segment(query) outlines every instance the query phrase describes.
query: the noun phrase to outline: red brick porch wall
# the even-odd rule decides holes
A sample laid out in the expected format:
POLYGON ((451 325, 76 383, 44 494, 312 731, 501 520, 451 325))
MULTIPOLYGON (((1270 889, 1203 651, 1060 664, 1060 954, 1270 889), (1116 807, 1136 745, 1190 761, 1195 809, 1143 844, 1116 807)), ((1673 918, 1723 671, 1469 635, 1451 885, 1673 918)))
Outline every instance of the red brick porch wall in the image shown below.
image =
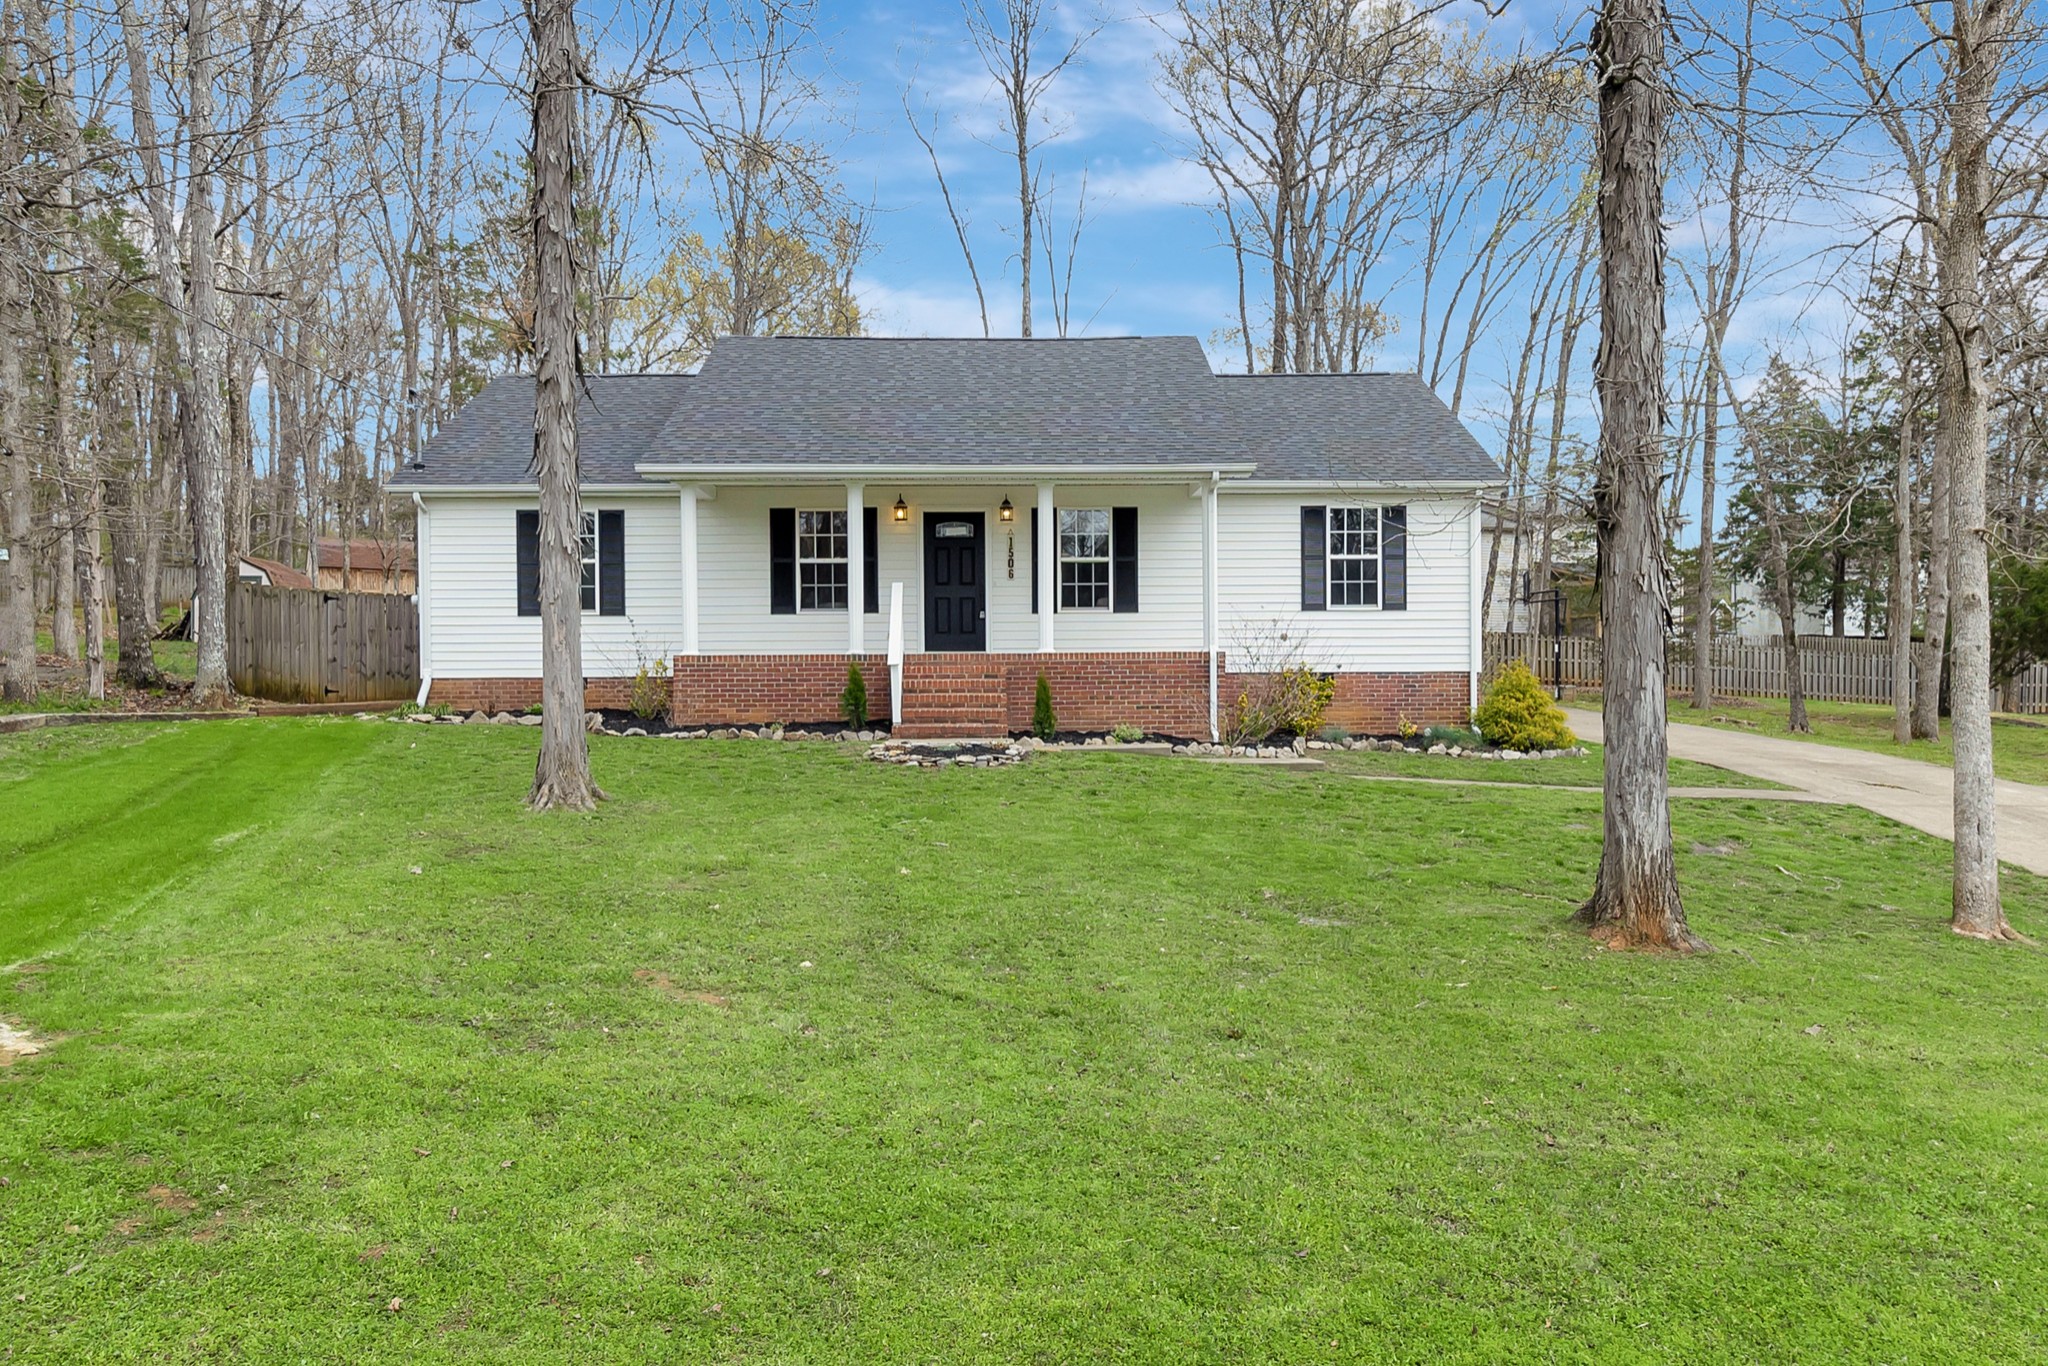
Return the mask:
MULTIPOLYGON (((517 712, 541 702, 541 680, 537 678, 478 678, 434 679, 429 691, 428 704, 446 704, 460 711, 517 712)), ((585 708, 627 708, 633 679, 625 677, 585 679, 585 708)))
POLYGON ((837 720, 842 714, 839 699, 847 683, 849 663, 858 660, 868 692, 870 716, 886 721, 889 715, 889 677, 886 655, 849 656, 845 654, 680 655, 673 659, 671 681, 672 721, 679 726, 733 726, 774 722, 813 723, 837 720))
MULTIPOLYGON (((1186 739, 1208 735, 1208 659, 1202 651, 1144 651, 915 655, 917 680, 926 685, 956 668, 970 691, 993 673, 1001 678, 1004 728, 1014 733, 1030 730, 1038 675, 1046 675, 1062 730, 1105 731, 1123 723, 1186 739)), ((672 699, 676 724, 701 726, 837 720, 849 657, 842 654, 677 656, 673 662, 672 699)), ((1468 679, 1464 672, 1406 673, 1337 673, 1337 693, 1326 719, 1357 733, 1392 734, 1404 720, 1415 725, 1464 723, 1469 718, 1468 679)), ((871 717, 887 718, 889 677, 885 655, 858 657, 868 687, 871 717)), ((1246 677, 1228 672, 1226 660, 1219 662, 1219 705, 1228 709, 1246 677)), ((593 680, 591 686, 617 682, 622 693, 629 680, 593 680)))

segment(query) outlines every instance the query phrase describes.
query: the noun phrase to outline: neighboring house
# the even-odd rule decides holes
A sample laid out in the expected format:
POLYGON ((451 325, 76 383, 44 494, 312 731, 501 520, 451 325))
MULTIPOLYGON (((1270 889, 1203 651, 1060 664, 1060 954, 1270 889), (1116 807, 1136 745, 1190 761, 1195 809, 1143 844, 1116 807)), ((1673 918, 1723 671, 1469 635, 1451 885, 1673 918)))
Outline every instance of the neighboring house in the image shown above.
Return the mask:
POLYGON ((307 575, 283 563, 250 555, 241 555, 236 558, 235 565, 236 576, 243 581, 284 588, 311 588, 315 585, 307 575))
MULTIPOLYGON (((1478 495, 1501 475, 1474 439, 1415 375, 1216 376, 1192 337, 1071 340, 721 338, 698 375, 589 376, 579 408, 584 560, 582 641, 589 702, 619 706, 637 669, 667 660, 675 720, 699 725, 835 719, 850 659, 863 667, 877 716, 889 715, 889 641, 901 638, 901 734, 981 734, 1028 729, 1036 678, 1047 676, 1062 729, 1129 725, 1199 739, 1236 700, 1242 677, 1298 662, 1336 675, 1330 721, 1362 732, 1467 718, 1479 670, 1478 495)), ((531 379, 497 379, 453 417, 392 487, 417 500, 424 696, 464 708, 512 708, 538 700, 541 653, 531 379)))
POLYGON ((357 592, 410 595, 416 591, 417 569, 414 545, 407 541, 316 537, 309 548, 308 571, 314 583, 322 589, 357 592))

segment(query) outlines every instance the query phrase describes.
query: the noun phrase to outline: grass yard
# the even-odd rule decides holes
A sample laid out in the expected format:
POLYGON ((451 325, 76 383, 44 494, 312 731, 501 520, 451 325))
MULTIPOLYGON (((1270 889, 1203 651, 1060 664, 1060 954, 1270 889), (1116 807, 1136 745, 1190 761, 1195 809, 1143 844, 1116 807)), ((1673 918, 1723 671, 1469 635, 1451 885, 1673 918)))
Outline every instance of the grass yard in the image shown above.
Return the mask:
MULTIPOLYGON (((1946 765, 1953 764, 1953 740, 1948 719, 1944 716, 1939 740, 1899 745, 1892 739, 1892 711, 1889 706, 1830 702, 1808 702, 1811 736, 1787 732, 1785 700, 1725 698, 1704 714, 1687 701, 1671 699, 1669 720, 1860 749, 1946 765), (1741 721, 1716 721, 1714 717, 1734 717, 1741 721)), ((2008 720, 1993 721, 1994 768, 1999 778, 2048 785, 2048 724, 2031 724, 2008 720)), ((1598 697, 1581 704, 1598 709, 1598 697)))
MULTIPOLYGON (((1555 785, 1596 788, 1603 786, 1603 752, 1599 745, 1587 745, 1589 755, 1552 758, 1492 761, 1376 751, 1327 751, 1317 753, 1334 771, 1386 776, 1460 779, 1493 783, 1555 785)), ((1709 765, 1681 759, 1671 759, 1667 768, 1673 785, 1688 786, 1782 790, 1783 785, 1709 765)))
MULTIPOLYGON (((520 809, 537 737, 527 728, 408 726, 335 719, 76 728, 0 739, 0 1013, 59 1042, 0 1074, 0 1358, 16 1361, 675 1362, 2012 1361, 2048 1354, 2048 955, 1946 933, 1947 845, 1869 815, 1758 799, 1676 804, 1680 868, 1695 926, 1723 951, 1691 960, 1606 954, 1561 924, 1597 862, 1597 793, 1411 785, 1111 754, 1050 754, 1014 770, 909 771, 870 765, 838 745, 594 740, 595 767, 614 799, 595 817, 532 817, 520 809)), ((2007 872, 2010 918, 2025 933, 2048 934, 2048 882, 2007 872)))

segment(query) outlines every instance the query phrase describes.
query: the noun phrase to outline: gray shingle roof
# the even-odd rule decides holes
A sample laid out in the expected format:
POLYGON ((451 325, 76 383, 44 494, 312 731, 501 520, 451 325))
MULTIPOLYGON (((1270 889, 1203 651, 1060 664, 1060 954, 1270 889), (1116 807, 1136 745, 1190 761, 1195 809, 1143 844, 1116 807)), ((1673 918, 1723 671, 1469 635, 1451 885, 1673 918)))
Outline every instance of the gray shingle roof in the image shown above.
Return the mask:
MULTIPOLYGON (((639 466, 732 467, 962 466, 1099 467, 1256 466, 1256 478, 1372 482, 1490 482, 1502 476, 1477 442, 1416 375, 1254 376, 1216 376, 1192 337, 1065 340, 722 338, 697 376, 593 376, 578 411, 584 482, 636 484, 639 466)), ((394 486, 432 488, 529 482, 533 382, 516 377, 492 381, 428 442, 424 470, 404 470, 394 486)))
MULTIPOLYGON (((494 378, 439 429, 426 445, 423 469, 403 469, 391 483, 397 488, 434 488, 532 483, 530 468, 533 447, 534 381, 530 375, 494 378)), ((579 452, 582 480, 586 484, 643 484, 636 468, 692 383, 690 375, 588 376, 578 404, 579 452)))

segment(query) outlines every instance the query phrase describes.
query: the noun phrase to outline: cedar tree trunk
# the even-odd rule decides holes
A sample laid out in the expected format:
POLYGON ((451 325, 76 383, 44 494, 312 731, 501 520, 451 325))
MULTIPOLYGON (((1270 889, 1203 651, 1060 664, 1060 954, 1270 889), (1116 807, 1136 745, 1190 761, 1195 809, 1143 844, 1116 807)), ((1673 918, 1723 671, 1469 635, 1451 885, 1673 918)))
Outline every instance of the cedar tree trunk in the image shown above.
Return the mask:
POLYGON ((1606 0, 1592 42, 1598 84, 1600 185, 1597 208, 1601 239, 1601 339, 1595 366, 1602 416, 1594 503, 1600 552, 1605 744, 1603 846, 1595 890, 1574 919, 1611 947, 1692 950, 1708 947, 1687 928, 1676 877, 1668 801, 1665 636, 1668 603, 1659 489, 1663 469, 1664 389, 1664 260, 1661 159, 1668 98, 1664 83, 1664 0, 1606 0))

